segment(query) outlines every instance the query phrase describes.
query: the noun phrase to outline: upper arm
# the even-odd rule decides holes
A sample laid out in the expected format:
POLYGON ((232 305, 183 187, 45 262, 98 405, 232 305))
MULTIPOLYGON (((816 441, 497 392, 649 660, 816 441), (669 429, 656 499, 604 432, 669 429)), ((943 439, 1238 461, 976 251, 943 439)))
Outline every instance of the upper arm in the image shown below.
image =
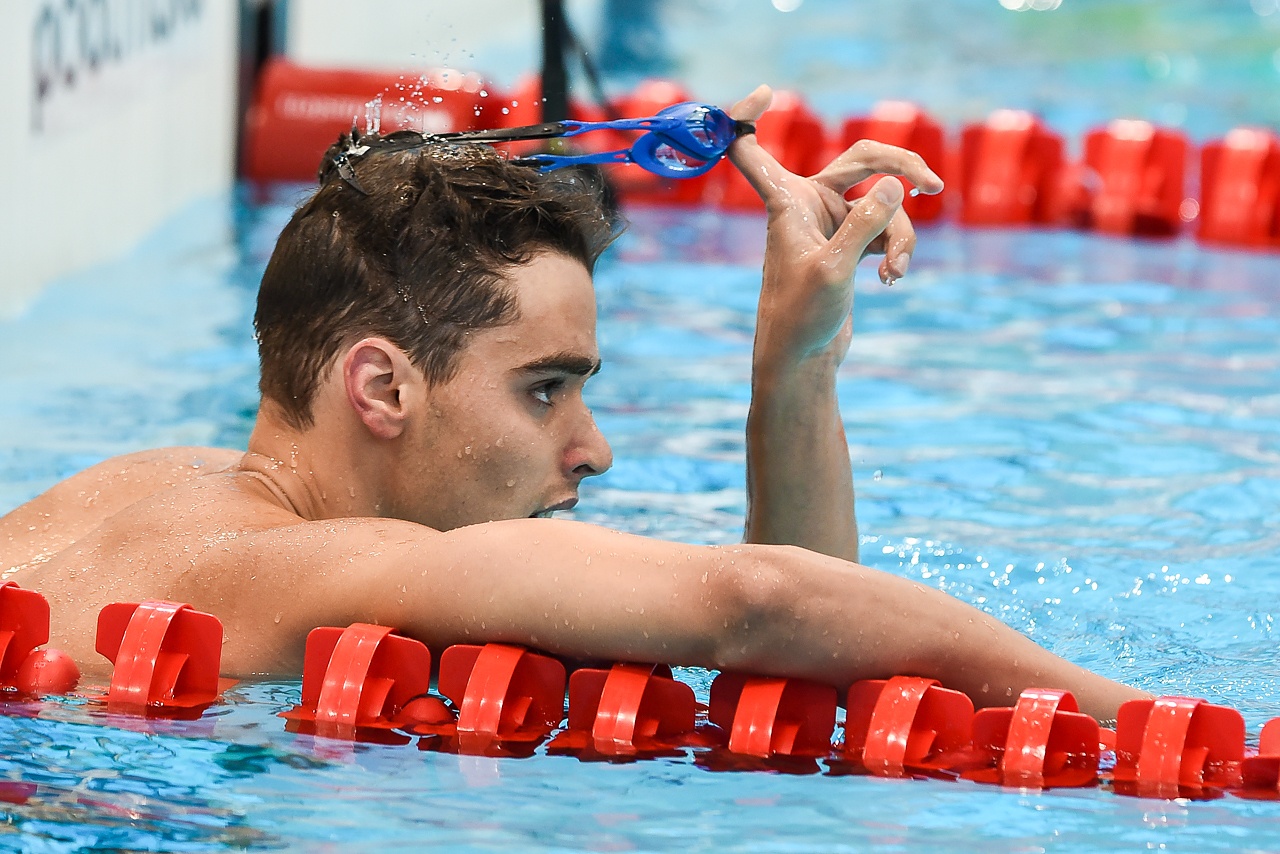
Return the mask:
MULTIPOLYGON (((235 594, 223 597, 222 618, 257 631, 236 644, 237 633, 229 632, 229 658, 261 661, 285 654, 282 645, 294 650, 284 658, 300 663, 305 632, 318 625, 345 626, 357 621, 386 625, 426 643, 434 652, 456 643, 511 642, 566 656, 639 661, 678 661, 715 667, 723 640, 740 630, 743 570, 759 562, 752 546, 702 547, 653 540, 564 520, 516 520, 490 523, 441 532, 394 520, 349 519, 302 523, 252 534, 245 544, 256 556, 215 581, 221 587, 234 586, 235 594)), ((213 591, 189 588, 189 599, 207 599, 213 591)), ((207 575, 192 576, 191 585, 214 583, 207 575)), ((236 671, 264 669, 233 665, 236 671)))

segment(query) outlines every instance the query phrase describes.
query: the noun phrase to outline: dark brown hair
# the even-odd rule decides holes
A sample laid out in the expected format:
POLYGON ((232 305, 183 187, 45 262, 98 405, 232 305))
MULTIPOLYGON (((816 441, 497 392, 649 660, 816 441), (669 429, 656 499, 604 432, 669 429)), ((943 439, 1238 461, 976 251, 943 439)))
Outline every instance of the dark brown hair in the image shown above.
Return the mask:
POLYGON ((368 335, 382 336, 403 349, 431 383, 450 379, 467 331, 506 324, 518 318, 518 305, 504 278, 506 271, 547 250, 579 260, 589 272, 618 230, 598 181, 569 170, 547 173, 509 162, 486 145, 433 142, 405 148, 391 136, 340 139, 323 158, 320 189, 297 210, 282 232, 261 281, 254 324, 259 347, 262 395, 279 406, 290 425, 302 430, 313 424, 311 405, 323 371, 344 346, 368 335))

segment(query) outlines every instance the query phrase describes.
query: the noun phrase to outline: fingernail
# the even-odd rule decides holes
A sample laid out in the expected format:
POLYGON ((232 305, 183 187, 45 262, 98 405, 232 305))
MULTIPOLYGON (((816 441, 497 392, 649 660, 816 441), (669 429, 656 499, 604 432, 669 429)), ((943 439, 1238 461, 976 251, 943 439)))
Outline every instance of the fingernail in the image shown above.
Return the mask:
POLYGON ((879 202, 885 205, 892 206, 900 204, 903 199, 903 186, 896 178, 888 177, 879 181, 875 186, 874 195, 879 202))
POLYGON ((892 269, 895 278, 903 278, 907 273, 911 258, 910 253, 903 253, 895 258, 889 265, 892 269))
POLYGON ((913 187, 909 194, 911 197, 915 197, 919 196, 921 191, 918 187, 913 187))

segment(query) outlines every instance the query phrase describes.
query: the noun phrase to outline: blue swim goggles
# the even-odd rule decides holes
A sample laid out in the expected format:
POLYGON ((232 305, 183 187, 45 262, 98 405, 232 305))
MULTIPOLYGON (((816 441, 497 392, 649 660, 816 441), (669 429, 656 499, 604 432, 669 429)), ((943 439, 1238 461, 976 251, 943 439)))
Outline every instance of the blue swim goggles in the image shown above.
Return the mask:
MULTIPOLYGON (((537 167, 541 172, 581 164, 633 163, 650 172, 666 178, 690 178, 704 174, 725 156, 728 148, 738 136, 755 132, 753 123, 733 119, 719 108, 696 102, 682 102, 662 109, 656 115, 643 118, 590 121, 565 120, 521 127, 425 134, 400 131, 380 141, 377 147, 384 149, 406 149, 437 142, 480 142, 495 143, 573 137, 596 130, 644 131, 628 148, 578 154, 559 154, 541 153, 514 158, 510 162, 537 167)), ((358 155, 365 151, 357 148, 338 157, 336 163, 340 176, 350 184, 355 181, 348 157, 358 155)))
POLYGON ((696 102, 683 102, 664 108, 651 117, 592 122, 568 120, 523 127, 438 134, 437 138, 450 141, 495 142, 573 137, 596 130, 645 131, 630 147, 600 152, 562 155, 542 153, 525 156, 511 161, 535 166, 543 171, 581 164, 633 163, 650 172, 667 178, 689 178, 704 174, 725 156, 727 149, 738 136, 754 132, 754 124, 733 119, 719 108, 696 102))

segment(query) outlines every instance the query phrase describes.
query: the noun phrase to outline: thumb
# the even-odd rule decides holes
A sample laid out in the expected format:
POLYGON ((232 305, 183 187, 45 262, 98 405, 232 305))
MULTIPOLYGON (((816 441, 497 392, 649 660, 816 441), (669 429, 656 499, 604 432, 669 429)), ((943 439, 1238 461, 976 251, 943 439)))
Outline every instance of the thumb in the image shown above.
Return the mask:
POLYGON ((899 179, 892 176, 885 176, 876 182, 865 196, 852 202, 844 220, 829 243, 830 251, 844 256, 842 266, 847 264, 851 270, 859 262, 868 245, 884 232, 900 208, 904 198, 904 188, 899 179))

